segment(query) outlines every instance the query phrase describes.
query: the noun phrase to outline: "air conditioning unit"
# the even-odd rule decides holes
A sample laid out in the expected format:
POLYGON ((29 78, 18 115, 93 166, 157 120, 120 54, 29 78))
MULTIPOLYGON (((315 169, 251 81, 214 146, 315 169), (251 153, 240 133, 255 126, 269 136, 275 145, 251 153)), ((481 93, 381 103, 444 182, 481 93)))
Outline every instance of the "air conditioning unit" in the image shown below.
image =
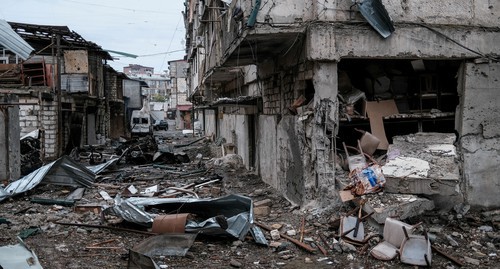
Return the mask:
POLYGON ((203 36, 196 36, 195 43, 197 48, 198 47, 204 47, 204 40, 203 36))

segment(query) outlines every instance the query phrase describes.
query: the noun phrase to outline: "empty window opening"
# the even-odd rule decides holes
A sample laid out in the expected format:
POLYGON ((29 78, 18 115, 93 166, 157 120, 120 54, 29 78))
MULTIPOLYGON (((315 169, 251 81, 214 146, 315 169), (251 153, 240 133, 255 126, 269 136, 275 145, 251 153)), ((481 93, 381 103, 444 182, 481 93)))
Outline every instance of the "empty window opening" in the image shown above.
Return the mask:
POLYGON ((383 114, 383 124, 388 142, 392 143, 393 136, 422 132, 454 133, 455 110, 459 102, 457 91, 457 73, 462 62, 458 60, 398 60, 376 59, 344 59, 338 63, 338 86, 340 106, 340 120, 339 139, 354 146, 360 134, 355 128, 372 132, 368 114, 383 114), (374 102, 379 105, 374 112, 372 105, 367 112, 367 103, 374 102))

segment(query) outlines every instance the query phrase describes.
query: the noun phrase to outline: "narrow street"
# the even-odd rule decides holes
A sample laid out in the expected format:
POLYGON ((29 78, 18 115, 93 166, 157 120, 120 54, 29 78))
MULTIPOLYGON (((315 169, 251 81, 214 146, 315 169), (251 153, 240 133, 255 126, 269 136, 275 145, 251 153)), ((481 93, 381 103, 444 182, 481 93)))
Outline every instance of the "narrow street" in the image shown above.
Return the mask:
POLYGON ((500 86, 500 1, 448 0, 354 0, 350 1, 250 0, 106 0, 2 0, 0 15, 0 269, 125 268, 129 269, 200 268, 354 268, 500 268, 500 86))
MULTIPOLYGON (((177 257, 164 254, 155 256, 153 260, 162 268, 227 268, 231 267, 252 268, 406 268, 398 261, 377 261, 368 253, 381 239, 373 235, 382 233, 371 225, 364 227, 365 238, 373 237, 364 244, 351 244, 339 237, 339 219, 356 208, 354 204, 346 203, 340 207, 300 209, 289 202, 252 172, 247 171, 239 162, 222 162, 216 166, 217 160, 213 155, 219 148, 214 142, 169 130, 155 132, 154 136, 158 142, 158 151, 176 153, 159 162, 135 164, 129 163, 119 163, 109 167, 98 175, 92 187, 86 188, 82 197, 71 200, 67 197, 79 188, 49 184, 42 184, 27 192, 8 199, 0 204, 2 234, 0 238, 1 245, 16 244, 18 235, 22 237, 27 247, 35 253, 44 268, 127 268, 130 261, 129 250, 134 249, 143 241, 154 237, 155 222, 152 228, 128 221, 106 210, 116 205, 119 195, 124 199, 131 197, 170 198, 179 197, 204 200, 238 194, 253 200, 254 225, 268 227, 303 243, 306 249, 285 238, 273 239, 268 231, 262 229, 269 246, 258 244, 249 232, 240 240, 231 236, 210 235, 209 230, 199 232, 191 246, 184 248, 185 254, 177 257), (194 185, 175 195, 170 187, 183 188, 194 185), (189 161, 180 163, 175 156, 189 156, 189 161), (187 147, 175 147, 199 140, 187 147), (202 187, 195 186, 204 182, 210 182, 202 187), (155 191, 147 192, 152 186, 155 191)), ((500 235, 497 231, 500 213, 495 211, 481 214, 429 211, 424 214, 405 220, 410 224, 422 223, 416 229, 429 231, 433 245, 456 258, 464 258, 481 263, 482 268, 496 268, 500 235)), ((458 268, 457 264, 442 256, 434 254, 432 258, 433 266, 437 268, 458 268)), ((154 216, 184 212, 182 205, 170 212, 152 206, 143 208, 154 216)), ((163 254, 176 249, 172 243, 165 241, 158 243, 156 251, 163 254)), ((102 147, 103 156, 113 151, 113 147, 102 147)), ((190 214, 189 219, 198 220, 202 213, 190 214)), ((79 160, 80 164, 88 166, 88 160, 79 160)), ((139 155, 129 161, 139 161, 139 155)), ((185 211, 197 212, 194 207, 185 211)))

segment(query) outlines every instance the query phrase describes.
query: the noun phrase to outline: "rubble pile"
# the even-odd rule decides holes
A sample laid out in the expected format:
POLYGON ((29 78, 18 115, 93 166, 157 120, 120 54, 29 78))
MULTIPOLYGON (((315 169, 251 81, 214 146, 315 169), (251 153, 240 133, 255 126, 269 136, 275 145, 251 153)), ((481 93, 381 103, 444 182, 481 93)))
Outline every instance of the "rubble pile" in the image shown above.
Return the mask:
MULTIPOLYGON (((244 168, 238 155, 229 153, 224 156, 209 156, 209 147, 220 147, 204 139, 190 137, 161 139, 147 138, 131 141, 122 141, 100 153, 105 157, 97 165, 90 165, 89 159, 75 160, 67 156, 41 167, 25 177, 4 186, 0 189, 0 266, 11 268, 28 263, 31 268, 216 268, 224 267, 243 268, 399 268, 404 264, 442 268, 476 267, 497 268, 500 245, 500 210, 480 212, 474 211, 466 204, 461 203, 446 211, 437 211, 430 199, 413 194, 389 193, 385 188, 358 196, 347 188, 341 195, 345 200, 340 207, 302 209, 289 202, 274 189, 262 182, 258 176, 244 168)), ((350 180, 347 170, 344 180, 350 180)))

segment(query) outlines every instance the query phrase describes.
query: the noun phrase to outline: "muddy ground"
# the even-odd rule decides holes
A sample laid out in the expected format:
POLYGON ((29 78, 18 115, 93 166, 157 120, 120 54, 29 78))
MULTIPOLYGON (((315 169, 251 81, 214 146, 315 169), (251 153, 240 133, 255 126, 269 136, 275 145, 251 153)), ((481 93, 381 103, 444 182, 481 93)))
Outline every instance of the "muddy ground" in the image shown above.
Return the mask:
MULTIPOLYGON (((86 190, 84 196, 76 204, 112 205, 112 201, 105 201, 98 191, 105 190, 112 196, 123 191, 132 184, 139 190, 157 184, 161 187, 175 186, 179 187, 204 178, 222 177, 221 181, 206 186, 196 191, 201 198, 238 194, 251 197, 254 202, 270 199, 270 213, 256 216, 254 221, 280 229, 282 233, 289 232, 297 241, 302 237, 304 242, 316 249, 312 254, 285 239, 275 240, 270 247, 257 245, 249 235, 242 242, 234 238, 206 237, 199 236, 185 257, 152 257, 161 268, 375 268, 411 268, 415 266, 401 264, 398 259, 389 262, 376 260, 368 252, 378 241, 377 236, 362 247, 339 243, 338 218, 355 207, 348 203, 338 207, 304 209, 296 208, 272 188, 263 183, 257 175, 243 169, 213 167, 213 154, 218 147, 212 142, 202 141, 184 149, 192 162, 173 165, 183 172, 193 171, 200 168, 196 153, 202 153, 201 167, 208 168, 207 173, 182 177, 165 169, 154 167, 150 164, 138 165, 124 163, 99 175, 95 186, 86 190), (318 249, 318 245, 326 250, 326 256, 318 249), (304 218, 304 228, 301 236, 301 227, 304 218)), ((110 226, 148 231, 139 227, 121 222, 118 218, 102 218, 98 211, 77 212, 70 206, 40 204, 31 202, 32 197, 42 197, 54 199, 63 199, 75 188, 47 185, 40 185, 33 190, 0 203, 0 219, 4 219, 6 223, 0 224, 0 246, 18 243, 17 236, 29 228, 38 228, 34 234, 28 235, 24 241, 37 255, 43 267, 51 269, 84 268, 128 268, 128 250, 152 235, 109 229, 62 225, 57 223, 78 223, 110 226)), ((464 264, 463 268, 499 268, 500 233, 498 232, 500 211, 478 212, 473 211, 457 212, 453 210, 448 212, 429 211, 420 216, 404 220, 410 224, 422 223, 418 231, 428 230, 435 245, 464 264)), ((433 251, 432 268, 459 268, 460 266, 433 251)), ((164 147, 174 143, 182 143, 196 138, 170 136, 165 133, 159 133, 164 137, 159 146, 164 147)), ((366 233, 378 233, 377 227, 367 227, 366 233)), ((270 234, 264 231, 268 241, 272 242, 270 234)))

